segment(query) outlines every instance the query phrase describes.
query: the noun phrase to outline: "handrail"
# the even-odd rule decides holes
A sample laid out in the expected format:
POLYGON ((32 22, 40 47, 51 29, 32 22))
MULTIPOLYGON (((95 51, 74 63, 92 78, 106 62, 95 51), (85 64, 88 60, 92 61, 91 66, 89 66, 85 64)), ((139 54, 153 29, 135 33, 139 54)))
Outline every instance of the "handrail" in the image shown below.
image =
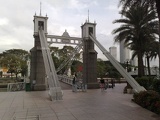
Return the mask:
POLYGON ((18 82, 16 83, 8 83, 7 87, 7 91, 20 91, 25 89, 25 82, 18 82))

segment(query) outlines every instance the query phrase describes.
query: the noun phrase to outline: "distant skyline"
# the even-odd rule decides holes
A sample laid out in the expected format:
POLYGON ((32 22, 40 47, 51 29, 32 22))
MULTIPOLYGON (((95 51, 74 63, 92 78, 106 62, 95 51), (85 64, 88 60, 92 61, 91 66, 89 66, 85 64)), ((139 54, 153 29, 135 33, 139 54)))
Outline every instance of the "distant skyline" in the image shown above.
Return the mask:
POLYGON ((110 47, 109 50, 110 53, 114 58, 115 59, 117 60, 117 47, 110 47))
MULTIPOLYGON (((15 48, 16 49, 23 49, 28 51, 32 48, 34 44, 33 31, 34 24, 33 23, 33 17, 35 14, 38 15, 40 14, 40 1, 41 3, 41 16, 48 16, 48 34, 58 35, 62 35, 65 30, 66 29, 70 36, 81 37, 81 26, 88 18, 88 9, 89 11, 89 18, 90 22, 96 21, 97 25, 96 28, 96 32, 97 38, 102 45, 109 51, 109 47, 116 46, 117 48, 117 57, 119 61, 119 43, 114 44, 113 38, 112 31, 120 25, 111 23, 116 19, 120 19, 118 4, 119 4, 119 0, 1 0, 0 3, 0 52, 6 50, 15 48)), ((106 61, 105 57, 100 50, 96 48, 98 53, 98 57, 106 61)))

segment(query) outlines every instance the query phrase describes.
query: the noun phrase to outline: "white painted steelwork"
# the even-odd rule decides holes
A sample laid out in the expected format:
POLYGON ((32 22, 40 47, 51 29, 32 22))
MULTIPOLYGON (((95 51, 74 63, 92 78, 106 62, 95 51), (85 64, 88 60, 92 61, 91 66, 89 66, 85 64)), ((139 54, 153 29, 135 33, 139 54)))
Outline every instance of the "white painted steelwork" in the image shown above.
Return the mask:
POLYGON ((47 42, 50 44, 54 43, 63 44, 70 44, 77 45, 81 43, 82 39, 83 38, 73 37, 62 36, 52 35, 47 35, 47 39, 48 37, 47 42))
POLYGON ((113 56, 97 41, 99 40, 96 40, 95 36, 94 38, 92 34, 89 35, 90 38, 98 47, 109 60, 112 64, 119 72, 127 81, 132 87, 134 91, 135 92, 146 91, 146 89, 142 86, 139 85, 132 76, 128 74, 124 68, 119 64, 117 60, 115 60, 113 56))
POLYGON ((78 44, 75 48, 73 52, 70 56, 67 56, 69 57, 65 59, 57 69, 57 73, 58 72, 72 60, 77 53, 79 53, 82 48, 82 42, 78 44))
POLYGON ((48 46, 48 44, 46 40, 46 37, 44 32, 40 27, 39 32, 39 34, 41 46, 42 53, 45 67, 46 75, 48 80, 49 86, 49 94, 52 100, 52 101, 57 100, 62 100, 62 92, 59 81, 58 82, 58 78, 55 68, 50 52, 50 50, 48 46))

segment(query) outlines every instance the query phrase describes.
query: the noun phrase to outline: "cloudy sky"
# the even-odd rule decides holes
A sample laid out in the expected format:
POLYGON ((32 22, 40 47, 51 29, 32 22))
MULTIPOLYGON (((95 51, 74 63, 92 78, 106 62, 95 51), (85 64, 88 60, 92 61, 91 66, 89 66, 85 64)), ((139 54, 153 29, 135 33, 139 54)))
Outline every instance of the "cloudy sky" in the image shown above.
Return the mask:
MULTIPOLYGON (((112 30, 118 27, 118 24, 111 24, 115 19, 119 19, 121 17, 118 13, 119 11, 118 4, 119 0, 0 0, 0 52, 10 49, 14 48, 19 49, 23 49, 29 51, 33 46, 34 41, 33 36, 33 17, 35 14, 38 15, 40 14, 40 1, 42 4, 41 8, 42 12, 42 16, 48 16, 48 34, 58 35, 62 35, 66 28, 71 37, 72 36, 81 37, 81 25, 85 22, 88 17, 88 9, 89 11, 90 22, 96 21, 97 25, 96 28, 96 32, 97 38, 104 47, 109 51, 109 47, 114 46, 118 47, 117 50, 119 55, 119 45, 114 43, 113 39, 112 30)), ((96 48, 98 52, 98 57, 105 59, 101 52, 96 48)))

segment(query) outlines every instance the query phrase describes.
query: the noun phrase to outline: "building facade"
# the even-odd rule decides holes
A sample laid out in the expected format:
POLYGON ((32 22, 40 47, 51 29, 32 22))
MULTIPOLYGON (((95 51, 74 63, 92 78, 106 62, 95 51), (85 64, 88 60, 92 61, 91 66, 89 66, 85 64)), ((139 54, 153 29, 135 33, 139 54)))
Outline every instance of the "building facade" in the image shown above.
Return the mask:
POLYGON ((130 56, 130 50, 126 47, 125 46, 124 41, 120 42, 120 63, 127 63, 125 62, 130 61, 131 57, 130 56))
POLYGON ((117 60, 117 47, 113 47, 115 46, 109 48, 110 55, 111 54, 114 58, 115 59, 117 60))

